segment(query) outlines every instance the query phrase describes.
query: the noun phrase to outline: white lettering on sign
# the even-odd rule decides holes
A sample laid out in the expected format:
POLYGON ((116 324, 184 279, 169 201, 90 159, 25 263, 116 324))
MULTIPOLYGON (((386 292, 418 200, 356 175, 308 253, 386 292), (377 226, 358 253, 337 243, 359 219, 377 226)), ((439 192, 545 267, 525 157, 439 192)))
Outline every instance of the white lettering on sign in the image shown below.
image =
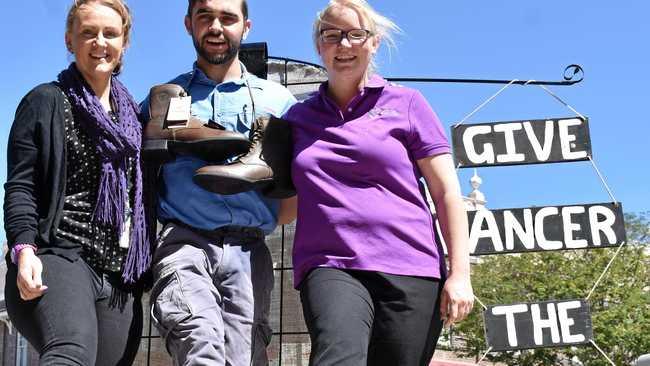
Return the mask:
POLYGON ((604 206, 593 206, 589 208, 589 220, 591 228, 591 234, 594 245, 600 246, 601 244, 600 232, 604 232, 610 245, 617 242, 616 234, 612 228, 615 221, 615 214, 608 208, 604 206), (599 215, 604 217, 603 221, 598 220, 599 215))
POLYGON ((488 210, 476 210, 471 218, 469 235, 470 253, 474 254, 479 249, 479 254, 509 251, 552 251, 566 249, 582 249, 590 246, 613 245, 620 243, 621 238, 617 237, 616 225, 620 224, 617 220, 617 215, 614 208, 599 204, 590 206, 567 206, 501 210, 492 211, 488 210), (492 247, 486 249, 487 243, 492 247))
POLYGON ((543 142, 541 142, 535 133, 531 121, 499 123, 488 125, 476 125, 467 127, 462 133, 463 148, 468 160, 473 164, 516 163, 531 161, 545 162, 550 159, 555 139, 559 140, 559 153, 563 160, 579 160, 588 157, 587 151, 581 150, 575 150, 575 142, 577 138, 575 134, 570 133, 570 128, 583 125, 584 120, 577 118, 568 119, 550 120, 545 120, 543 142), (484 143, 480 146, 476 146, 475 141, 477 137, 489 135, 489 142, 484 143), (505 153, 495 154, 494 144, 505 146, 505 153), (529 146, 533 149, 517 149, 522 145, 529 146), (514 131, 519 131, 523 129, 525 133, 516 135, 514 131), (555 134, 554 123, 557 123, 557 137, 555 134), (526 136, 523 141, 520 136, 526 136), (523 151, 528 151, 529 157, 523 151), (480 147, 482 152, 478 152, 480 147), (497 142, 502 142, 502 145, 497 142))
POLYGON ((522 313, 527 312, 528 308, 526 304, 515 304, 517 305, 496 306, 492 308, 493 315, 506 315, 506 323, 509 346, 513 347, 517 347, 518 344, 517 337, 514 314, 518 313, 522 313))
POLYGON ((535 217, 535 233, 538 244, 541 249, 546 250, 557 250, 562 248, 562 242, 558 241, 552 241, 547 239, 545 235, 544 228, 544 219, 549 216, 553 216, 558 214, 558 209, 555 207, 544 207, 538 211, 535 217))
POLYGON ((512 162, 520 162, 525 160, 525 154, 516 153, 516 147, 515 140, 514 131, 521 130, 522 126, 521 123, 510 123, 508 124, 498 124, 494 126, 494 131, 504 133, 505 142, 506 150, 506 154, 497 155, 497 161, 501 163, 512 162))
POLYGON ((494 152, 492 144, 488 143, 483 145, 483 153, 480 154, 476 152, 473 141, 475 136, 489 134, 491 131, 491 126, 471 126, 466 129, 463 135, 463 144, 466 149, 468 159, 477 164, 484 163, 494 163, 494 152))
POLYGON ((572 301, 568 302, 558 303, 557 305, 559 316, 559 322, 561 327, 562 333, 563 343, 575 343, 584 342, 586 338, 583 334, 571 334, 570 327, 575 323, 573 318, 569 318, 567 312, 570 309, 576 309, 581 307, 580 301, 572 301))
POLYGON ((530 250, 534 249, 535 237, 532 212, 530 209, 523 209, 524 221, 524 226, 522 226, 511 211, 504 211, 505 244, 506 248, 510 250, 514 249, 514 238, 515 234, 521 241, 524 247, 530 250))
POLYGON ((560 343, 560 333, 558 325, 556 312, 554 304, 548 302, 547 309, 548 319, 542 319, 541 317, 540 304, 531 304, 531 312, 533 325, 534 341, 536 345, 543 345, 543 335, 542 330, 545 328, 549 328, 551 332, 551 338, 553 343, 560 343))
POLYGON ((574 206, 570 207, 562 207, 562 214, 564 230, 564 243, 567 248, 575 249, 580 248, 584 248, 588 246, 588 242, 584 239, 577 239, 577 240, 573 238, 573 232, 581 229, 580 225, 572 222, 571 219, 573 214, 580 214, 585 212, 585 208, 580 206, 574 206))
POLYGON ((580 119, 576 118, 571 119, 567 119, 559 120, 558 123, 559 123, 560 143, 562 151, 562 156, 566 159, 581 159, 587 157, 587 152, 583 151, 572 151, 571 146, 571 142, 576 141, 576 136, 569 133, 569 127, 581 125, 584 122, 580 119))
POLYGON ((544 142, 543 146, 539 141, 533 130, 532 126, 530 122, 524 122, 524 128, 538 160, 545 161, 549 159, 551 152, 553 137, 553 121, 548 119, 545 123, 544 138, 544 142))
POLYGON ((475 251, 479 238, 490 238, 496 251, 503 251, 503 246, 502 241, 495 218, 492 212, 487 210, 478 210, 470 230, 470 236, 469 241, 471 244, 471 254, 475 251), (487 229, 482 228, 484 221, 487 225, 487 229))
POLYGON ((567 344, 584 343, 591 335, 590 321, 587 309, 575 313, 575 318, 569 316, 569 310, 579 309, 583 306, 581 301, 574 300, 568 301, 550 302, 527 304, 516 304, 495 306, 491 308, 491 315, 499 318, 491 320, 493 329, 488 337, 497 337, 502 339, 504 328, 506 333, 509 347, 515 348, 520 347, 524 348, 567 344), (572 334, 572 327, 576 328, 580 331, 572 334), (546 309, 546 316, 542 315, 542 309, 546 309), (545 330, 551 337, 544 337, 545 330), (577 318, 580 324, 575 324, 577 318), (504 323, 503 315, 505 319, 505 328, 504 323), (532 334, 527 333, 532 330, 532 334))

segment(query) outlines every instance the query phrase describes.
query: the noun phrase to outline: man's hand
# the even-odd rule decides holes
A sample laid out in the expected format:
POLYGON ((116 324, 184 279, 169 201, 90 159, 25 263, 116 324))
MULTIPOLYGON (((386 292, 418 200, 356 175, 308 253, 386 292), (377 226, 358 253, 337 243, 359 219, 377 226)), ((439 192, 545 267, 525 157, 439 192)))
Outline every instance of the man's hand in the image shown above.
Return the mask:
POLYGON ((42 284, 42 271, 43 267, 40 259, 36 255, 32 248, 23 248, 18 255, 18 265, 17 286, 19 290, 21 298, 24 300, 32 300, 41 296, 48 287, 42 284))
POLYGON ((457 274, 452 273, 446 281, 441 296, 440 311, 445 327, 452 325, 457 322, 461 321, 471 312, 473 305, 474 297, 469 274, 457 274))

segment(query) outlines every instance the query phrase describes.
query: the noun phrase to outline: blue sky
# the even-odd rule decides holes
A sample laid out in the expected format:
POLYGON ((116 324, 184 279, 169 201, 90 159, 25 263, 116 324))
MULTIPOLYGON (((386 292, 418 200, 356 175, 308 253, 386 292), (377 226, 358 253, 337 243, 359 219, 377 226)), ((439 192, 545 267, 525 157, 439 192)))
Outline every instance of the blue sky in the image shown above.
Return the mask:
MULTIPOLYGON (((571 3, 557 0, 534 1, 480 1, 370 0, 371 4, 395 21, 405 32, 398 39, 398 50, 390 55, 385 51, 379 54, 380 73, 388 77, 439 77, 558 80, 567 64, 578 63, 585 69, 585 81, 572 87, 557 87, 552 89, 582 114, 589 117, 594 159, 626 212, 650 211, 650 175, 646 148, 650 145, 650 122, 647 111, 650 100, 650 21, 650 2, 626 0, 613 2, 575 1, 571 3)), ((63 42, 64 22, 69 0, 6 1, 0 16, 0 43, 3 48, 0 95, 0 183, 6 181, 6 142, 16 107, 23 95, 39 83, 50 81, 71 61, 63 42)), ((189 69, 195 57, 191 41, 182 24, 187 2, 178 0, 130 0, 135 24, 122 79, 137 99, 142 99, 152 85, 164 82, 189 69)), ((586 162, 483 168, 478 171, 484 182, 482 188, 490 208, 502 208, 604 202, 611 200, 591 165, 586 162)), ((268 41, 269 54, 320 63, 310 41, 311 24, 318 9, 325 5, 325 0, 250 0, 253 27, 248 42, 268 41)), ((574 115, 537 87, 513 86, 469 120, 470 123, 565 117, 574 115)), ((493 85, 446 84, 410 84, 422 91, 447 127, 461 119, 501 87, 493 85)), ((464 193, 468 193, 471 170, 460 170, 464 193)))

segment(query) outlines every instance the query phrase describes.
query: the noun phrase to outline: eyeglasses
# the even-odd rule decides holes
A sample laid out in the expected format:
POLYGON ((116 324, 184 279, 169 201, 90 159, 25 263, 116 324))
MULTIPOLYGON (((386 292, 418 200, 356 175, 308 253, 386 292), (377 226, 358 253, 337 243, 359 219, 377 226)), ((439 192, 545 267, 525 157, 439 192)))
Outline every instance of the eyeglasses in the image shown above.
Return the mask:
POLYGON ((373 35, 371 31, 363 29, 353 29, 346 31, 339 29, 325 29, 320 31, 320 38, 324 43, 333 44, 339 44, 344 37, 352 44, 361 44, 365 42, 367 38, 373 35))

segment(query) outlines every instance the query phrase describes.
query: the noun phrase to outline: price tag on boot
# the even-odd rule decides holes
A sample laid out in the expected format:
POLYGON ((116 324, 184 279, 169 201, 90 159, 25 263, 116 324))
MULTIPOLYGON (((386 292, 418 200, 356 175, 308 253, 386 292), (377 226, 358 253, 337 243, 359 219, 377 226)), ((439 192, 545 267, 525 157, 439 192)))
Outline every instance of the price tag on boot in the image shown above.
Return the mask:
POLYGON ((177 97, 171 98, 167 115, 167 128, 179 128, 186 127, 190 119, 191 113, 191 96, 187 96, 183 97, 177 97))

